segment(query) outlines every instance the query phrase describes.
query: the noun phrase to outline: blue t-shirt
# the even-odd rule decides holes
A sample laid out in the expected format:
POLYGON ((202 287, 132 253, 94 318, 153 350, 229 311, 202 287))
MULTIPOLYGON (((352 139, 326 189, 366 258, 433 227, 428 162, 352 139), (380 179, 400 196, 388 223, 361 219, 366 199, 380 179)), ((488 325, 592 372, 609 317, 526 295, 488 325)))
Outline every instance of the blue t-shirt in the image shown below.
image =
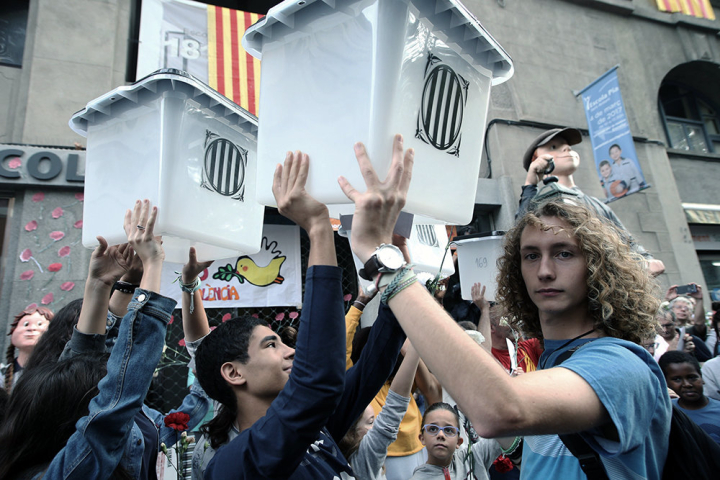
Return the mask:
POLYGON ((720 401, 708 397, 709 403, 704 408, 696 410, 691 410, 683 408, 678 403, 679 399, 674 399, 673 403, 689 417, 709 435, 716 443, 720 444, 720 401))
MULTIPOLYGON (((540 359, 539 368, 552 368, 563 353, 580 346, 571 357, 562 362, 562 368, 566 368, 581 376, 593 389, 608 412, 617 432, 616 439, 606 437, 608 428, 589 430, 581 433, 584 439, 600 456, 610 479, 659 479, 667 456, 671 414, 671 405, 666 389, 666 383, 662 372, 650 354, 638 345, 611 337, 576 340, 561 349, 565 340, 545 340, 545 351, 540 359)), ((565 446, 557 435, 525 436, 521 473, 521 478, 586 479, 577 460, 565 446)))

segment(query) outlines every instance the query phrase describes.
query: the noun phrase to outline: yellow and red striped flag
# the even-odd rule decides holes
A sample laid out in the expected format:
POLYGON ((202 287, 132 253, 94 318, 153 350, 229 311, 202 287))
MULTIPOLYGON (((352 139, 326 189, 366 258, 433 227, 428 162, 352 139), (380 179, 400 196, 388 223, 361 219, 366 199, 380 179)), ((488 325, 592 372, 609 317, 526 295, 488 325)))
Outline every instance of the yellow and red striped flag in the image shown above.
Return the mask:
POLYGON ((242 47, 241 40, 247 28, 257 22, 264 15, 209 5, 207 9, 208 37, 208 78, 210 86, 254 115, 258 115, 258 111, 260 80, 260 61, 249 54, 242 47))
POLYGON ((684 14, 706 19, 715 20, 715 14, 709 0, 656 0, 659 10, 672 13, 681 12, 684 14))

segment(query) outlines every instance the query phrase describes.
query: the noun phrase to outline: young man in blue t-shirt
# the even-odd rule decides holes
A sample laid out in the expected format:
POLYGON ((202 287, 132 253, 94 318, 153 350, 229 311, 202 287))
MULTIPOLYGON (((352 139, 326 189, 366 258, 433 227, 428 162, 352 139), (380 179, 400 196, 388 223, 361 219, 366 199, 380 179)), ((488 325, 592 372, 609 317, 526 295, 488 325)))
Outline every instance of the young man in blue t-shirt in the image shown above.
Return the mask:
MULTIPOLYGON (((376 282, 382 288, 382 301, 387 303, 425 362, 483 437, 516 435, 525 437, 520 478, 585 478, 578 461, 567 449, 556 434, 579 433, 600 456, 609 479, 660 478, 667 455, 671 410, 664 377, 655 361, 638 343, 654 330, 654 315, 659 303, 654 297, 652 281, 642 263, 612 227, 572 199, 563 199, 538 206, 506 234, 504 253, 499 262, 497 297, 509 314, 511 324, 529 336, 544 339, 545 349, 537 371, 511 378, 487 351, 475 347, 420 284, 409 281, 413 274, 407 268, 385 269, 376 282)), ((354 253, 367 265, 377 261, 378 245, 390 243, 392 228, 409 190, 414 152, 403 152, 402 139, 398 136, 387 181, 379 181, 361 144, 355 147, 367 190, 361 193, 341 177, 340 184, 347 196, 356 203, 351 242, 354 253)))

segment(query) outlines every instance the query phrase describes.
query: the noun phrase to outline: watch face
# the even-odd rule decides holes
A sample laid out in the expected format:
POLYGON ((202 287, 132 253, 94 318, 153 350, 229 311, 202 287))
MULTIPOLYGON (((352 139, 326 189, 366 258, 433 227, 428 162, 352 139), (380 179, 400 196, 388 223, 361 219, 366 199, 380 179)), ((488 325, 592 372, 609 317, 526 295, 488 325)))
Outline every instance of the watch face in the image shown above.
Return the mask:
POLYGON ((388 247, 379 249, 377 253, 377 257, 382 266, 390 270, 397 270, 401 268, 403 264, 404 260, 402 253, 397 247, 392 248, 388 247))

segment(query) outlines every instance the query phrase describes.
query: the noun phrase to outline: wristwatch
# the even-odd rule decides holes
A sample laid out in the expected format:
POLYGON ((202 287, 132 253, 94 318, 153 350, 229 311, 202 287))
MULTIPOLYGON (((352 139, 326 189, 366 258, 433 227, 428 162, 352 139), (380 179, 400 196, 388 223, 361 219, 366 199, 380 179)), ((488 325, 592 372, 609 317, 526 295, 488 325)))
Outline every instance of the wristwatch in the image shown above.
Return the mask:
POLYGON ((379 273, 390 273, 398 271, 404 265, 405 261, 402 251, 397 246, 390 244, 381 244, 370 258, 358 273, 364 280, 374 281, 379 273))

